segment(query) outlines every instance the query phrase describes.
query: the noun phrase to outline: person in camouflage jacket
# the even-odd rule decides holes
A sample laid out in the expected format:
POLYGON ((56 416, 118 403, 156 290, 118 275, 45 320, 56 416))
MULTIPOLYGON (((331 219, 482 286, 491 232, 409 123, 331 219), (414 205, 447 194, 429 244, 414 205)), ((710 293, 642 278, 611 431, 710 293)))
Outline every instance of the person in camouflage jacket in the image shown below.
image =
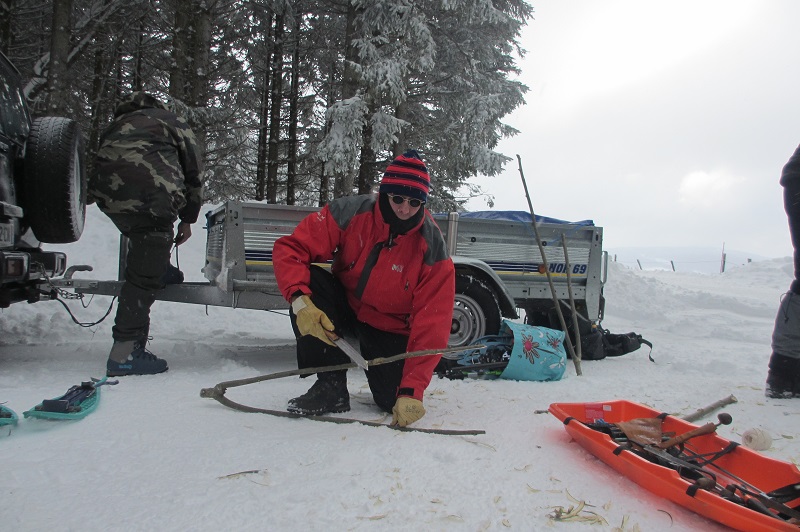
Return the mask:
POLYGON ((195 136, 187 121, 149 93, 135 92, 123 100, 115 110, 115 118, 102 134, 94 168, 89 184, 89 196, 128 239, 125 281, 120 292, 117 312, 112 332, 114 341, 107 364, 107 376, 160 373, 167 370, 167 363, 144 348, 149 337, 150 311, 156 292, 164 287, 164 276, 170 264, 171 244, 180 245, 191 236, 191 225, 197 220, 203 200, 202 155, 195 136), (176 234, 172 231, 177 219, 181 219, 176 234))

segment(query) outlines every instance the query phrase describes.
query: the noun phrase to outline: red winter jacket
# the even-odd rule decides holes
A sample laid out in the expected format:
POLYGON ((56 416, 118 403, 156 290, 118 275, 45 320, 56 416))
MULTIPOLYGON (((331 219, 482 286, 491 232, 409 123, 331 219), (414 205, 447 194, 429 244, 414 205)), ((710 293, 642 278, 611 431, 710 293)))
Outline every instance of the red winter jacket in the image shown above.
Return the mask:
MULTIPOLYGON (((389 239, 389 226, 381 215, 376 194, 340 198, 302 220, 291 235, 278 239, 274 245, 273 260, 278 286, 288 302, 297 290, 310 295, 310 265, 334 259, 331 270, 345 288, 349 304, 359 320, 381 330, 408 335, 407 351, 445 348, 449 339, 455 291, 454 265, 447 252, 441 232, 427 211, 420 225, 405 234, 394 237, 394 246, 380 248, 374 265, 368 266, 375 258, 370 256, 377 244, 385 242, 389 239)), ((421 400, 441 355, 406 358, 400 388, 413 390, 413 397, 421 400)))

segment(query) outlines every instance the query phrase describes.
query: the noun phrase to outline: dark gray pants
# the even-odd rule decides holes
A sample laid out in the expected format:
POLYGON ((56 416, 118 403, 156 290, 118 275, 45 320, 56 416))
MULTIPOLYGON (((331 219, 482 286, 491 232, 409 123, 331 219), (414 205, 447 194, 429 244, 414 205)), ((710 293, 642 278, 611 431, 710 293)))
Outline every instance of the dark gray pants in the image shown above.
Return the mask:
MULTIPOLYGON (((347 302, 344 288, 327 270, 312 265, 310 288, 312 292, 311 300, 333 321, 336 334, 351 341, 358 340, 362 356, 367 360, 404 353, 407 349, 408 336, 379 330, 356 319, 354 312, 347 302)), ((329 345, 310 335, 301 336, 297 328, 294 313, 290 312, 292 328, 297 339, 297 356, 299 369, 347 364, 351 360, 339 349, 329 345)), ((376 403, 383 411, 391 413, 403 373, 404 360, 375 366, 365 372, 371 392, 376 403)), ((331 378, 330 372, 318 374, 319 379, 331 378)), ((345 374, 346 370, 337 373, 345 374)))
POLYGON ((784 205, 788 220, 791 240, 793 245, 794 257, 794 270, 795 278, 791 288, 796 294, 800 294, 800 182, 794 181, 785 185, 784 192, 784 205))
POLYGON ((800 295, 789 290, 783 297, 776 317, 772 340, 772 345, 773 353, 791 358, 800 359, 800 295))
POLYGON ((106 213, 122 234, 129 239, 125 272, 125 281, 121 289, 112 334, 115 341, 141 340, 148 338, 150 321, 150 309, 155 300, 156 292, 164 287, 162 279, 170 260, 170 252, 174 237, 173 232, 174 220, 160 219, 144 214, 112 214, 106 213))

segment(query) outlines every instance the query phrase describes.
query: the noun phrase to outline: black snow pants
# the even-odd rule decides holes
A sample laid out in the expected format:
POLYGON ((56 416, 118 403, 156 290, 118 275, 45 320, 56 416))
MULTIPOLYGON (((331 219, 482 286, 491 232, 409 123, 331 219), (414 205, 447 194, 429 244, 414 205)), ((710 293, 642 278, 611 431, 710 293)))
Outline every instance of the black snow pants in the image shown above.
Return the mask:
POLYGON ((146 214, 124 214, 106 213, 122 234, 128 238, 127 260, 124 272, 125 280, 120 292, 112 335, 115 341, 146 340, 149 334, 150 312, 157 291, 164 288, 162 278, 170 262, 170 252, 174 237, 173 230, 174 221, 169 219, 159 219, 146 214))
MULTIPOLYGON (((327 315, 334 325, 336 334, 350 341, 354 346, 357 339, 361 354, 367 360, 399 354, 407 350, 408 336, 380 330, 357 320, 354 311, 348 304, 343 286, 330 272, 320 267, 312 265, 310 282, 311 298, 315 305, 327 315)), ((311 335, 301 336, 297 328, 294 314, 290 312, 292 328, 297 339, 297 357, 299 369, 347 364, 351 360, 338 348, 331 346, 311 335)), ((373 366, 366 373, 371 392, 376 403, 383 411, 391 413, 403 373, 404 359, 392 363, 373 366)), ((342 370, 341 374, 345 374, 347 370, 342 370)))

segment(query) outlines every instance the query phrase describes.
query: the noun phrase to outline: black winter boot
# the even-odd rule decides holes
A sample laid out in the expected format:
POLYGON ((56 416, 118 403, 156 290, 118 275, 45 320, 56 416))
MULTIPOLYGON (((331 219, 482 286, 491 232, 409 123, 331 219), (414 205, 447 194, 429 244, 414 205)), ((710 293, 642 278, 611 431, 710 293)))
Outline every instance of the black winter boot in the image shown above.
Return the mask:
POLYGON ((145 340, 115 341, 112 347, 107 364, 107 370, 106 375, 110 377, 118 377, 132 375, 149 375, 161 373, 168 370, 168 365, 166 361, 158 357, 146 349, 146 338, 145 340))
POLYGON ((770 398, 782 399, 793 398, 800 398, 800 359, 781 355, 773 353, 769 362, 769 369, 766 384, 765 395, 770 398))
POLYGON ((317 374, 317 380, 305 394, 288 401, 287 410, 292 413, 304 415, 322 415, 328 413, 338 413, 350 411, 350 399, 347 387, 345 370, 336 372, 326 372, 317 374))

